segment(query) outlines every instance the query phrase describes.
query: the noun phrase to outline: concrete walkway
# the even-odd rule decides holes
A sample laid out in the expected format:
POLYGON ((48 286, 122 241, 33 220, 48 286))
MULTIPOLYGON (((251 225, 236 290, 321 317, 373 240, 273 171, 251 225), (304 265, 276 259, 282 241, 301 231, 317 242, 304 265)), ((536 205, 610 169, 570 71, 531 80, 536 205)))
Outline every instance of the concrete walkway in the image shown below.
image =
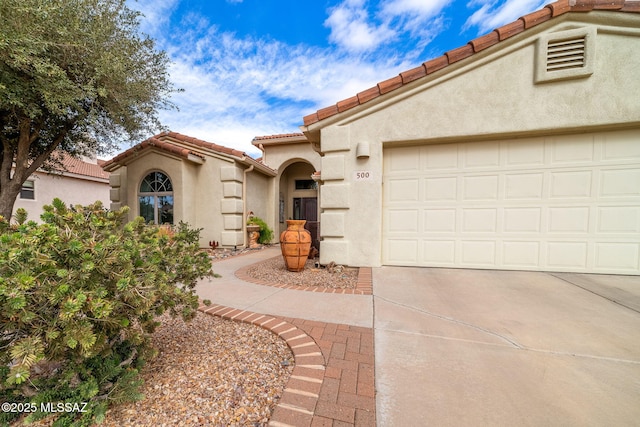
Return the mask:
POLYGON ((214 263, 214 269, 222 278, 203 281, 197 289, 199 295, 221 305, 283 317, 374 328, 375 346, 376 417, 378 426, 471 425, 548 426, 637 425, 640 415, 640 277, 523 272, 386 267, 373 269, 373 296, 325 294, 283 289, 244 282, 233 275, 238 268, 279 255, 275 247, 214 263))
POLYGON ((244 282, 235 276, 235 272, 242 267, 274 257, 280 254, 280 248, 269 248, 215 262, 213 266, 214 272, 222 277, 201 281, 197 288, 198 295, 203 299, 209 299, 217 304, 259 313, 326 322, 373 328, 373 299, 371 295, 349 295, 317 293, 271 287, 244 282))

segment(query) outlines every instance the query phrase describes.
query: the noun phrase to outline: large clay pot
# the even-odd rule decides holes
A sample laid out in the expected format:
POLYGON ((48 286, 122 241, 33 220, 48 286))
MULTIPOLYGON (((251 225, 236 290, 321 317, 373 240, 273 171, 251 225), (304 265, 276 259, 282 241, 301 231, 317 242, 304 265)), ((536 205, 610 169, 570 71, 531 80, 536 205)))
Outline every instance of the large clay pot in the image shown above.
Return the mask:
POLYGON ((283 231, 280 236, 280 243, 283 257, 285 262, 286 268, 290 271, 298 272, 303 270, 307 261, 312 241, 310 232, 303 227, 307 220, 287 220, 287 230, 283 231))

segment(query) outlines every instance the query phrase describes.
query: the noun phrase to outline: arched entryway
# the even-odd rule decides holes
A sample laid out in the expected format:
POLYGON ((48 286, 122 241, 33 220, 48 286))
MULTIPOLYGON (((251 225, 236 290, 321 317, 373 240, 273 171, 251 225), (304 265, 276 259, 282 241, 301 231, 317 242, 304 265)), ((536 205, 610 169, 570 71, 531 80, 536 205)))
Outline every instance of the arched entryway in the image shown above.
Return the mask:
POLYGON ((315 171, 314 166, 305 161, 294 161, 285 167, 280 176, 279 185, 279 210, 278 214, 279 226, 279 232, 286 230, 286 220, 291 219, 303 219, 307 221, 305 227, 311 232, 313 241, 313 246, 319 249, 319 224, 318 201, 318 184, 312 177, 315 171))

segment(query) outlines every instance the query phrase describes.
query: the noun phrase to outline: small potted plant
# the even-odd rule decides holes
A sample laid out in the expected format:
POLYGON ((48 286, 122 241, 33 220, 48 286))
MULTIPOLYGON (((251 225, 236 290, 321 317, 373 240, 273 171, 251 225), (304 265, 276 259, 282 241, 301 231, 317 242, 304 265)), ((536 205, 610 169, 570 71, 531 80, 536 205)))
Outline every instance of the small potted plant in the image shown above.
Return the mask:
POLYGON ((247 231, 249 238, 249 248, 258 248, 261 244, 265 244, 270 243, 273 238, 273 232, 268 226, 265 221, 260 218, 256 216, 251 212, 247 219, 247 231))

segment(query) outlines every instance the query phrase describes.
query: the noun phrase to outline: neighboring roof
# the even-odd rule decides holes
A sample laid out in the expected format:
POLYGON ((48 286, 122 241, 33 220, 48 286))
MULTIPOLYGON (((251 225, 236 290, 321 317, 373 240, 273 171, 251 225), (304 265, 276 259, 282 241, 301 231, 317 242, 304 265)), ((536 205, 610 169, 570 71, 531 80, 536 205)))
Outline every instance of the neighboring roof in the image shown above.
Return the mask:
POLYGON ((397 76, 379 83, 375 86, 363 91, 352 97, 340 101, 334 105, 324 108, 304 117, 304 126, 308 126, 363 104, 382 95, 389 93, 409 83, 443 69, 449 65, 469 57, 504 40, 558 16, 570 12, 588 12, 592 10, 601 10, 640 13, 640 0, 560 0, 545 6, 541 9, 524 16, 513 22, 500 27, 485 35, 472 40, 465 45, 449 51, 443 55, 428 61, 415 68, 402 72, 397 76))
POLYGON ((108 181, 109 177, 109 173, 104 171, 101 166, 104 161, 97 159, 96 163, 84 161, 80 158, 73 157, 66 152, 58 151, 58 152, 53 153, 57 163, 50 168, 42 168, 37 171, 40 173, 51 173, 81 179, 108 181))
POLYGON ((67 154, 63 154, 62 163, 65 169, 64 173, 79 175, 88 177, 109 180, 109 173, 105 172, 100 165, 101 160, 97 160, 97 163, 86 162, 78 158, 71 157, 67 154))
POLYGON ((269 168, 260 162, 252 158, 244 152, 188 136, 175 132, 168 131, 151 137, 118 155, 106 162, 102 166, 105 170, 110 171, 139 155, 144 151, 150 149, 154 149, 166 152, 179 157, 198 163, 204 163, 205 159, 203 152, 209 152, 228 157, 250 166, 256 166, 267 173, 275 175, 275 171, 269 168))

